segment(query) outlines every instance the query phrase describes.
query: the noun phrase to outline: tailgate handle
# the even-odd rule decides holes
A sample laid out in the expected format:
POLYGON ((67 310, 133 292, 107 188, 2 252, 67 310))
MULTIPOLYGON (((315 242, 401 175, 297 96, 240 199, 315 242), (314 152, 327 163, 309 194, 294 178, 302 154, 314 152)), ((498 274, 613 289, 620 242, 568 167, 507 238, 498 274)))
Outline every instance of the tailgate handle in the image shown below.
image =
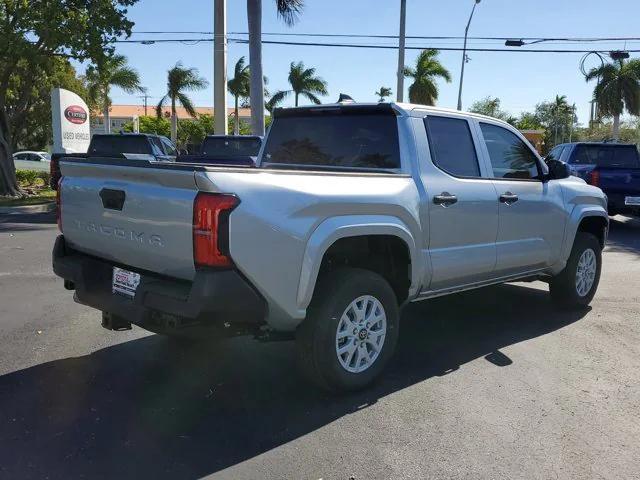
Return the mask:
POLYGON ((126 193, 122 190, 117 190, 113 189, 103 188, 99 194, 102 200, 103 207, 107 209, 122 211, 126 197, 126 193))

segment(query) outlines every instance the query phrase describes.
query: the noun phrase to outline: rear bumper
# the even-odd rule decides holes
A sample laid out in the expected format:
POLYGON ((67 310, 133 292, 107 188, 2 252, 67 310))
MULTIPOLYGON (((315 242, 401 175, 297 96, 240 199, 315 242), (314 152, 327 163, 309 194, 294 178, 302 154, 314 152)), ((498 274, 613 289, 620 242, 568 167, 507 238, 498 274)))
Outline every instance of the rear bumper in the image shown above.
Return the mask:
POLYGON ((613 210, 620 213, 640 213, 640 206, 631 206, 625 204, 625 197, 630 196, 634 196, 638 197, 640 194, 636 192, 627 194, 613 193, 609 193, 605 192, 607 196, 608 200, 608 206, 609 210, 613 210))
POLYGON ((170 317, 180 325, 206 324, 213 326, 227 326, 231 324, 246 324, 259 325, 263 323, 267 312, 266 302, 248 282, 235 270, 213 271, 198 271, 193 282, 178 280, 147 272, 138 271, 142 278, 133 299, 111 292, 113 263, 75 251, 66 245, 64 236, 60 235, 56 240, 52 255, 53 269, 56 275, 73 284, 75 291, 74 298, 77 302, 120 317, 130 322, 146 328, 157 323, 157 317, 170 317))

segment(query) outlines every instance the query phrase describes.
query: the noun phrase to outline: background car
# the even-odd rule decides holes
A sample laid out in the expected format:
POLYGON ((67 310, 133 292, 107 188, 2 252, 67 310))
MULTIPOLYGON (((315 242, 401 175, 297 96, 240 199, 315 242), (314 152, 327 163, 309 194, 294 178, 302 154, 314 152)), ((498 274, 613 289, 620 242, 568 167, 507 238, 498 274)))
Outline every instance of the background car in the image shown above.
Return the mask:
POLYGON ((13 160, 30 161, 50 161, 50 155, 48 152, 26 151, 20 151, 22 152, 17 152, 13 154, 13 160))
POLYGON ((572 175, 582 178, 588 183, 602 189, 608 198, 608 210, 610 215, 623 214, 629 214, 636 215, 640 214, 640 155, 636 146, 632 144, 597 142, 578 142, 562 144, 555 146, 546 158, 547 163, 551 160, 567 163, 572 175))
POLYGON ((13 154, 13 158, 16 169, 34 170, 45 171, 49 170, 50 154, 46 152, 30 151, 21 151, 13 154))

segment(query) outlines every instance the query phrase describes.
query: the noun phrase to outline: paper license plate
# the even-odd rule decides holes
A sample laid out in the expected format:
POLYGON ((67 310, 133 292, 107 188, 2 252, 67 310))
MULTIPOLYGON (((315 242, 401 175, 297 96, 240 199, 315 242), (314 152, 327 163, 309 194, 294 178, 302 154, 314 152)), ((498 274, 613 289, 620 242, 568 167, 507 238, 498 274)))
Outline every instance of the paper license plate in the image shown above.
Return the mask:
POLYGON ((636 196, 628 196, 626 197, 625 198, 625 205, 630 206, 640 206, 640 197, 636 196))
POLYGON ((118 293, 132 298, 134 297, 138 286, 140 282, 140 274, 122 269, 117 267, 113 267, 112 288, 112 293, 118 293))

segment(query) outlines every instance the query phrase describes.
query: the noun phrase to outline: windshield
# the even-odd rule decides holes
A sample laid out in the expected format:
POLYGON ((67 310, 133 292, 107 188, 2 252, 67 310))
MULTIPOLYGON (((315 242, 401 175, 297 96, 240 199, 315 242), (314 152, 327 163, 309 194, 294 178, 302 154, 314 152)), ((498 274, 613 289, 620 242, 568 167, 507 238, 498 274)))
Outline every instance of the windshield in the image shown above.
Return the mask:
POLYGON ((261 147, 261 141, 259 138, 251 137, 244 138, 240 137, 233 138, 215 137, 210 137, 205 139, 203 143, 202 154, 222 158, 244 157, 257 156, 261 147))
POLYGON ((113 135, 95 135, 92 139, 89 151, 89 155, 99 155, 103 156, 120 155, 125 153, 132 154, 151 154, 149 143, 145 136, 113 135))

